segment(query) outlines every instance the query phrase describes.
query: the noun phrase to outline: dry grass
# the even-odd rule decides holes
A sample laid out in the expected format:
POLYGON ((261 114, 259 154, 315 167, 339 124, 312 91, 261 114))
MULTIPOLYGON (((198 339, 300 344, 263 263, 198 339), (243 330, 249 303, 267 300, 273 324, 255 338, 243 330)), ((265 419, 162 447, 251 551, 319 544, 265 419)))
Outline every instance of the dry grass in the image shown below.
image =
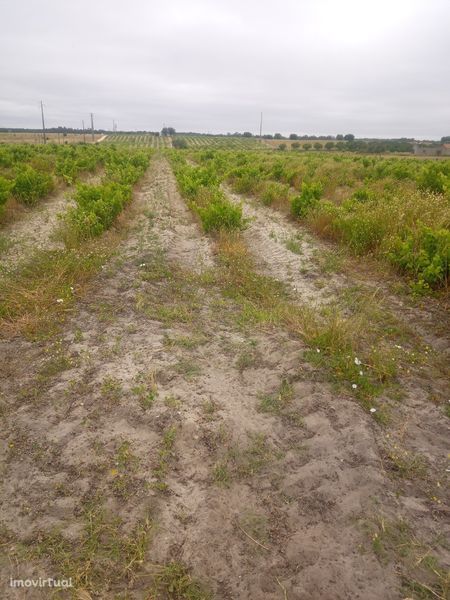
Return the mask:
MULTIPOLYGON (((0 133, 0 143, 17 144, 29 143, 30 144, 43 144, 42 133, 20 132, 0 133)), ((81 143, 84 141, 83 134, 68 133, 65 137, 61 134, 55 133, 47 133, 46 135, 48 143, 65 144, 81 143)), ((92 142, 92 135, 87 131, 86 134, 86 143, 92 142)), ((102 137, 100 134, 94 134, 94 141, 96 141, 102 137)))
POLYGON ((0 337, 9 338, 19 335, 35 338, 54 334, 71 311, 75 301, 86 293, 89 283, 102 266, 112 255, 117 246, 126 233, 137 208, 131 206, 115 221, 115 227, 99 238, 81 244, 76 247, 63 250, 37 252, 31 259, 0 279, 0 337))

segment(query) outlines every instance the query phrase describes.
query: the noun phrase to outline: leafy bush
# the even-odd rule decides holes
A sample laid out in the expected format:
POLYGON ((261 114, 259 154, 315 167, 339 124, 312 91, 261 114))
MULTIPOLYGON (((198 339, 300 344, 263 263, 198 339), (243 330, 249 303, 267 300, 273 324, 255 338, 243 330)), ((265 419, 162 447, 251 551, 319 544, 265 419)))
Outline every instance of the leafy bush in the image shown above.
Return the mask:
POLYGON ((389 254, 390 261, 403 271, 414 275, 416 290, 425 291, 430 288, 444 286, 448 280, 450 260, 450 231, 446 229, 433 230, 429 227, 422 226, 415 232, 409 232, 403 239, 397 238, 394 242, 393 247, 389 254))
POLYGON ((242 207, 232 203, 222 196, 216 195, 212 201, 206 207, 197 207, 197 211, 201 219, 205 232, 210 232, 224 230, 237 230, 243 228, 242 207))
POLYGON ((180 149, 184 149, 188 148, 188 144, 186 140, 183 138, 174 138, 172 141, 172 146, 175 148, 180 149))
POLYGON ((295 196, 291 201, 291 211, 294 216, 298 218, 305 218, 308 213, 312 208, 316 207, 321 196, 323 189, 321 183, 309 183, 303 182, 300 194, 295 196))
POLYGON ((333 224, 334 230, 338 232, 339 239, 345 243, 355 254, 363 254, 371 252, 379 248, 385 236, 387 228, 385 222, 379 219, 377 214, 369 211, 365 212, 360 210, 356 211, 352 211, 349 203, 345 209, 339 211, 338 215, 333 224))
POLYGON ((425 190, 437 193, 444 193, 447 180, 450 175, 450 167, 445 163, 430 162, 432 163, 427 164, 418 178, 418 182, 419 188, 425 190))
POLYGON ((66 222, 78 240, 86 239, 97 236, 110 227, 117 216, 123 209, 125 205, 131 198, 131 187, 127 185, 121 184, 114 182, 110 182, 98 186, 94 186, 83 184, 78 187, 74 198, 77 206, 69 209, 65 218, 66 222))
POLYGON ((269 182, 265 182, 262 188, 261 197, 262 203, 269 207, 274 201, 287 198, 289 186, 278 182, 270 181, 269 182))
POLYGON ((0 209, 1 211, 1 207, 5 204, 9 197, 12 189, 13 187, 13 183, 9 180, 4 177, 0 176, 0 209))
POLYGON ((54 189, 54 184, 52 176, 47 173, 40 172, 27 165, 20 167, 15 178, 13 189, 13 195, 24 204, 31 205, 35 204, 39 199, 48 195, 54 189))

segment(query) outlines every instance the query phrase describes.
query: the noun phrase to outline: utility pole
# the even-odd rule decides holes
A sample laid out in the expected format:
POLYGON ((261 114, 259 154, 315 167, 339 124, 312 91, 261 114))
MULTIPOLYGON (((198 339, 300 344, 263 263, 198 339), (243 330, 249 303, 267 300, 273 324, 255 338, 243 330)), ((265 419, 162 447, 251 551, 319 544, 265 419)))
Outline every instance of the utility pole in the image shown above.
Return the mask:
POLYGON ((45 145, 46 141, 46 134, 44 117, 43 104, 42 99, 40 103, 41 107, 42 124, 43 136, 43 142, 45 145))
POLYGON ((263 118, 263 114, 261 111, 260 120, 260 136, 259 134, 260 139, 260 143, 262 143, 262 132, 263 118))
POLYGON ((82 124, 83 136, 83 141, 85 144, 86 140, 85 129, 85 125, 84 120, 82 120, 82 124))
POLYGON ((92 142, 94 142, 94 128, 93 113, 90 113, 91 121, 91 128, 92 142))

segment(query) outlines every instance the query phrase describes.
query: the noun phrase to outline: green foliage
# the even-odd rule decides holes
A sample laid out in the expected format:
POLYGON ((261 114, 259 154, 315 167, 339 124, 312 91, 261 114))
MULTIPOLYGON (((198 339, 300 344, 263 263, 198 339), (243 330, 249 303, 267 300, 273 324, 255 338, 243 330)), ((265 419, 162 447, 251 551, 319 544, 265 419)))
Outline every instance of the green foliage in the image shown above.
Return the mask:
POLYGON ((241 229, 244 225, 241 206, 231 203, 220 188, 220 179, 214 167, 214 155, 209 154, 204 160, 211 161, 206 167, 189 166, 179 154, 172 154, 172 163, 181 194, 190 201, 191 208, 196 211, 202 222, 203 229, 207 232, 217 232, 221 230, 232 230, 241 229))
POLYGON ((54 189, 54 184, 52 176, 47 173, 40 172, 27 165, 19 166, 13 187, 13 195, 20 201, 27 205, 34 205, 39 199, 48 195, 54 189))
POLYGON ((412 274, 415 279, 413 289, 419 293, 427 291, 431 288, 443 286, 448 282, 450 259, 450 231, 446 229, 433 230, 423 225, 414 232, 409 232, 403 239, 397 238, 389 255, 390 260, 404 272, 412 274))
POLYGON ((206 232, 225 230, 231 231, 232 230, 242 229, 243 225, 242 210, 242 206, 233 204, 224 197, 216 196, 206 207, 198 207, 197 211, 201 219, 203 227, 206 232))
POLYGON ((321 183, 309 183, 303 182, 300 194, 294 197, 291 201, 291 211, 294 216, 301 219, 306 217, 309 211, 317 205, 323 190, 321 183))
POLYGON ((70 208, 64 218, 71 237, 75 237, 76 241, 85 240, 99 235, 109 228, 132 197, 132 185, 143 175, 148 164, 149 153, 136 150, 124 149, 118 150, 110 146, 105 157, 105 178, 103 184, 95 185, 79 184, 74 197, 77 206, 70 208))
POLYGON ((68 210, 66 217, 66 221, 70 226, 72 232, 74 232, 78 240, 86 239, 97 236, 110 227, 117 216, 123 209, 125 205, 131 198, 131 186, 111 182, 97 186, 93 186, 84 184, 79 186, 74 198, 77 204, 77 206, 68 210))
POLYGON ((177 149, 184 149, 188 148, 188 144, 186 140, 183 138, 174 138, 172 141, 172 146, 177 149))
POLYGON ((289 187, 288 185, 273 181, 265 182, 265 183, 262 189, 261 196, 262 201, 266 206, 270 206, 274 201, 281 199, 286 199, 289 191, 289 187))
POLYGON ((444 193, 445 189, 450 183, 450 166, 445 162, 431 162, 426 165, 418 177, 418 182, 419 188, 436 193, 444 193))
MULTIPOLYGON (((450 160, 426 161, 403 157, 356 156, 336 151, 332 153, 287 153, 283 155, 269 150, 238 152, 216 150, 207 156, 205 150, 195 156, 202 167, 208 168, 209 176, 227 180, 238 193, 253 194, 270 206, 275 200, 281 204, 289 204, 293 215, 306 221, 315 232, 326 238, 343 244, 356 254, 364 255, 369 254, 387 262, 412 279, 414 292, 422 292, 447 286, 448 279, 448 233, 450 226, 450 160), (292 197, 293 189, 301 191, 292 197)), ((389 150, 409 151, 401 145, 407 143, 398 139, 398 148, 394 142, 389 150)), ((359 140, 345 141, 345 150, 351 145, 358 146, 359 140)))
POLYGON ((0 210, 3 204, 4 205, 8 199, 11 193, 13 187, 13 183, 9 180, 4 177, 0 176, 0 210))

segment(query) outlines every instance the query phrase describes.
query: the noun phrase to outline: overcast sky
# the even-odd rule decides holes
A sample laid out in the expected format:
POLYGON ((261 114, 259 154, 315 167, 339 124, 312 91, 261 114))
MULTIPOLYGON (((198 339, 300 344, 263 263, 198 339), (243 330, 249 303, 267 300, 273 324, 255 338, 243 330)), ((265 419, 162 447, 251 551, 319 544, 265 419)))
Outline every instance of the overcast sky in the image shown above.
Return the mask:
POLYGON ((0 0, 0 126, 36 127, 40 125, 39 99, 44 101, 48 126, 78 126, 94 111, 96 127, 110 129, 114 118, 120 129, 158 130, 165 124, 182 131, 217 132, 258 131, 260 111, 264 111, 264 132, 331 134, 352 132, 358 136, 436 138, 450 134, 450 0, 46 0, 0 0))

